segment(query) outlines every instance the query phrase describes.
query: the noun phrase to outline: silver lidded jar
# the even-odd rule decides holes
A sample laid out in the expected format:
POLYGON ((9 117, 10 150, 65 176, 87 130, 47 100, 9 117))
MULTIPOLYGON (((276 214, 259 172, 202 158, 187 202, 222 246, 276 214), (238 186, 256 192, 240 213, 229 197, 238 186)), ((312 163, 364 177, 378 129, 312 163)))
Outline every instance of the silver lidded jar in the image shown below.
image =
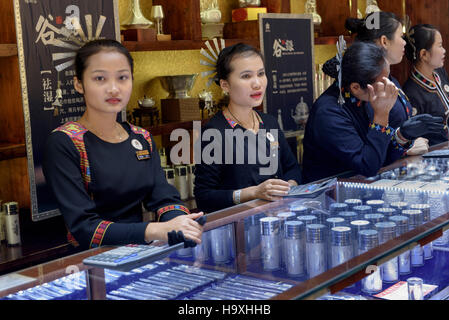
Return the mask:
POLYGON ((263 269, 267 271, 275 271, 280 269, 281 263, 281 252, 280 219, 277 217, 265 217, 260 219, 261 245, 261 249, 263 269))
MULTIPOLYGON (((399 280, 399 262, 398 257, 395 257, 390 260, 386 262, 381 265, 382 278, 384 282, 390 283, 395 282, 399 280)), ((388 222, 381 222, 374 224, 379 233, 379 244, 383 244, 396 237, 396 224, 390 221, 388 222)))
MULTIPOLYGON (((396 235, 399 236, 408 231, 409 228, 408 217, 401 215, 397 215, 389 217, 389 221, 393 221, 396 225, 396 235)), ((411 272, 411 262, 410 258, 411 252, 410 250, 407 251, 399 255, 399 271, 400 275, 404 275, 412 273, 411 272)))
MULTIPOLYGON (((379 293, 382 289, 382 279, 380 269, 376 266, 369 266, 366 271, 366 273, 371 274, 361 280, 361 290, 366 293, 371 294, 379 293)), ((379 245, 379 238, 377 230, 369 229, 362 230, 358 233, 359 255, 374 248, 379 245)))
POLYGON ((308 276, 312 278, 326 271, 327 267, 327 229, 325 225, 321 224, 310 224, 306 226, 306 260, 308 276))
MULTIPOLYGON (((431 210, 431 206, 428 204, 422 203, 424 204, 411 204, 410 209, 422 210, 423 214, 423 223, 428 223, 431 219, 431 213, 430 215, 431 210)), ((424 256, 424 260, 428 260, 433 258, 433 246, 432 242, 429 243, 423 246, 424 256)))
POLYGON ((338 227, 333 227, 331 230, 331 267, 334 267, 343 263, 349 260, 353 257, 353 249, 351 228, 346 226, 340 226, 338 227))
POLYGON ((285 232, 284 235, 284 239, 286 254, 285 256, 286 258, 285 262, 287 274, 291 276, 301 276, 305 274, 305 226, 303 222, 299 221, 286 221, 284 227, 285 232))
POLYGON ((4 204, 5 218, 6 234, 7 246, 19 246, 21 243, 20 229, 19 218, 19 208, 17 202, 6 202, 4 204))
MULTIPOLYGON (((412 230, 419 226, 423 223, 423 211, 415 209, 411 209, 407 210, 403 210, 402 213, 403 215, 408 217, 409 219, 409 230, 412 230)), ((414 247, 411 251, 411 263, 412 267, 416 267, 423 266, 424 264, 424 250, 422 246, 418 244, 418 245, 414 247)))
POLYGON ((374 213, 375 212, 379 209, 384 207, 385 205, 385 201, 381 200, 367 200, 366 203, 366 205, 372 207, 374 213))
POLYGON ((358 199, 347 199, 343 202, 346 203, 348 206, 348 210, 354 210, 352 209, 356 206, 358 206, 362 205, 362 200, 358 199))

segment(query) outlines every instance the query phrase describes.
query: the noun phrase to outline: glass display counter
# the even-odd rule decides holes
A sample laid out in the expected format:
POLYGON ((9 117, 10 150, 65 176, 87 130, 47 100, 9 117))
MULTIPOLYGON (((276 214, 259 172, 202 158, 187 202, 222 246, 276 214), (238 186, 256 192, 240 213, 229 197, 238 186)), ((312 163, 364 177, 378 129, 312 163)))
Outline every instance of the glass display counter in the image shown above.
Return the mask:
POLYGON ((126 272, 85 266, 82 262, 84 258, 116 248, 107 246, 90 250, 0 277, 0 297, 5 300, 102 299, 116 300, 145 299, 207 300, 322 299, 408 299, 407 280, 417 278, 423 280, 421 299, 446 299, 449 295, 449 238, 446 230, 449 226, 448 202, 449 198, 449 159, 426 159, 414 157, 399 162, 383 170, 378 176, 370 178, 358 177, 337 180, 324 191, 314 197, 300 198, 288 198, 275 202, 256 200, 208 215, 201 246, 177 250, 167 257, 126 272))

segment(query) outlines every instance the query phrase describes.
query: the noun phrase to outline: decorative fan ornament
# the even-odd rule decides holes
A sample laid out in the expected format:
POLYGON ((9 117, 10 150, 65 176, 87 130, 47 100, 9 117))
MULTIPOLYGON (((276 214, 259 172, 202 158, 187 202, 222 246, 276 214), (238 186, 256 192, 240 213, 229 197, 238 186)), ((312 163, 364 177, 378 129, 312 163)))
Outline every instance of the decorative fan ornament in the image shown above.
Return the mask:
POLYGON ((225 48, 225 40, 220 38, 220 45, 218 42, 217 38, 213 38, 213 42, 215 49, 212 46, 207 40, 205 43, 207 50, 201 47, 200 53, 209 61, 200 59, 200 64, 208 67, 213 69, 201 72, 202 78, 209 77, 205 87, 209 87, 215 80, 216 74, 216 65, 220 51, 225 48))
MULTIPOLYGON (((73 66, 74 65, 77 50, 89 41, 99 39, 106 20, 106 16, 100 15, 94 34, 92 19, 92 15, 86 14, 84 17, 86 28, 86 33, 80 23, 79 9, 72 9, 72 14, 65 19, 64 24, 60 29, 54 26, 49 27, 52 31, 48 32, 44 32, 48 26, 49 22, 41 16, 36 26, 37 31, 41 30, 38 39, 42 39, 44 44, 54 46, 64 51, 52 53, 52 60, 58 75, 56 94, 55 99, 52 104, 55 116, 59 114, 58 108, 62 106, 63 95, 59 78, 59 73, 73 66), (58 39, 55 34, 63 36, 58 39)), ((53 17, 49 15, 50 21, 53 21, 53 17)))
POLYGON ((92 40, 99 39, 107 17, 101 15, 100 17, 94 34, 93 35, 92 19, 92 15, 88 14, 84 16, 85 19, 87 36, 81 25, 78 17, 68 17, 66 21, 66 26, 60 29, 61 33, 67 38, 63 39, 56 39, 56 38, 49 40, 51 45, 72 50, 71 52, 60 52, 52 54, 52 59, 56 65, 55 68, 58 72, 62 71, 72 66, 75 61, 76 51, 86 43, 92 40))

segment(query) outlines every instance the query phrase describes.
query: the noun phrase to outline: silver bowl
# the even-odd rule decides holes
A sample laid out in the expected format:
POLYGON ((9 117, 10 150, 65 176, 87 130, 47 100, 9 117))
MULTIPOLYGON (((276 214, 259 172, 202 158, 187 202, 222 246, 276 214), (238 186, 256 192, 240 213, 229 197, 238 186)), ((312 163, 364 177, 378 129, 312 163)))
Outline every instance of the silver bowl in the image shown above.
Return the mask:
POLYGON ((198 76, 198 72, 194 74, 169 76, 164 76, 160 77, 160 81, 162 86, 165 91, 169 92, 168 98, 173 98, 177 99, 190 98, 189 93, 192 89, 194 85, 195 81, 198 76))

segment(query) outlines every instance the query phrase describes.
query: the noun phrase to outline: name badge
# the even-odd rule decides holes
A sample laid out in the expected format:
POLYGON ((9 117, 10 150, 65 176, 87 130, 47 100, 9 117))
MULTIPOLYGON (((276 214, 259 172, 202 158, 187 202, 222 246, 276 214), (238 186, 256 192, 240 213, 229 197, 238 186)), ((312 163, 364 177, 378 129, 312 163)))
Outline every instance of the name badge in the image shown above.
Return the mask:
POLYGON ((137 151, 136 154, 138 160, 143 160, 150 159, 150 154, 148 150, 144 150, 140 151, 137 151))
POLYGON ((279 142, 277 141, 273 141, 275 142, 270 142, 270 147, 271 149, 275 149, 279 148, 279 142))

